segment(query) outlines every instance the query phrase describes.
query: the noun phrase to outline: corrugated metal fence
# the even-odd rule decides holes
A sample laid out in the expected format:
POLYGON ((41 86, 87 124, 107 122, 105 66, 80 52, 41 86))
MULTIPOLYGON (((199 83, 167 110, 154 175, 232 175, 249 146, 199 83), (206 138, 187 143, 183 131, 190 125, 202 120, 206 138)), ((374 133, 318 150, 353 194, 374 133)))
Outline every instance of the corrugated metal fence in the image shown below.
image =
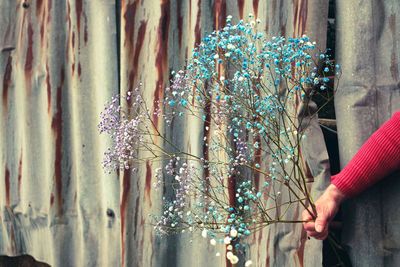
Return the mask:
MULTIPOLYGON (((134 177, 128 173, 105 175, 101 167, 102 154, 110 141, 98 135, 97 124, 104 104, 113 94, 131 89, 141 81, 145 85, 147 97, 156 105, 162 94, 162 88, 167 85, 170 71, 181 67, 204 32, 221 27, 229 14, 238 19, 252 13, 262 21, 268 35, 299 36, 306 33, 324 48, 327 34, 328 1, 318 0, 269 1, 249 0, 226 1, 218 0, 125 0, 120 1, 44 0, 2 0, 0 4, 0 72, 2 103, 0 119, 0 216, 0 254, 10 255, 29 254, 40 260, 55 266, 228 266, 223 258, 217 258, 203 240, 195 240, 190 247, 184 237, 157 238, 146 221, 147 213, 159 211, 162 203, 160 195, 151 189, 152 165, 147 165, 134 177)), ((337 0, 336 16, 337 22, 337 58, 343 69, 336 105, 341 161, 346 163, 367 137, 395 111, 400 109, 399 54, 400 5, 397 0, 379 1, 337 0)), ((400 264, 400 247, 397 182, 390 180, 397 185, 381 185, 346 205, 357 211, 345 217, 345 237, 354 266, 396 266, 400 264)), ((249 255, 255 266, 322 266, 322 245, 320 241, 307 240, 300 225, 278 226, 265 229, 254 236, 249 255)), ((314 177, 313 194, 318 195, 329 182, 329 167, 324 146, 319 144, 305 154, 314 177)), ((202 131, 184 132, 184 125, 175 125, 170 134, 175 138, 196 139, 202 131)), ((320 130, 316 126, 313 143, 323 144, 320 130)))

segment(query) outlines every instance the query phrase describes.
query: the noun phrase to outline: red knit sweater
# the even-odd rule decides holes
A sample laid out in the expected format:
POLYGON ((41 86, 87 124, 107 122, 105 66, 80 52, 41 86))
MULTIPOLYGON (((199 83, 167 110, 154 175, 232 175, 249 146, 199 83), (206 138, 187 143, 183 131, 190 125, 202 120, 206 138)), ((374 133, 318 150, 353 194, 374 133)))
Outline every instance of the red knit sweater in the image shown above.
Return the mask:
POLYGON ((367 141, 360 149, 352 159, 339 174, 332 176, 331 183, 343 192, 347 197, 351 197, 360 193, 373 184, 394 171, 400 168, 400 111, 397 111, 390 120, 383 124, 367 141))

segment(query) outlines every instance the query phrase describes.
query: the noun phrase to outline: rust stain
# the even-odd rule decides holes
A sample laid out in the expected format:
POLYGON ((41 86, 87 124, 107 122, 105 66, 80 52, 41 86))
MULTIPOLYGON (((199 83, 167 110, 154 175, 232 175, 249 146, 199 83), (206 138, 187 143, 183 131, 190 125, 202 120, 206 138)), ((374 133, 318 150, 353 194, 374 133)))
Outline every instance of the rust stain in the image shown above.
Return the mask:
POLYGON ((270 265, 270 255, 268 250, 269 248, 271 233, 271 231, 268 231, 268 234, 266 244, 266 255, 267 255, 266 259, 266 263, 265 267, 269 267, 270 265))
POLYGON ((30 76, 32 70, 33 54, 33 33, 34 33, 31 22, 30 24, 29 22, 27 32, 28 33, 27 48, 25 64, 24 66, 25 74, 30 76))
POLYGON ((6 199, 6 204, 9 209, 10 207, 10 173, 8 168, 6 164, 5 171, 5 179, 4 177, 5 181, 6 199))
POLYGON ((85 15, 85 20, 84 35, 84 43, 87 44, 88 40, 88 33, 87 22, 87 18, 85 15))
POLYGON ((55 143, 55 154, 54 167, 55 171, 54 175, 54 179, 56 191, 56 198, 58 210, 58 214, 61 215, 62 213, 62 168, 61 164, 62 160, 62 89, 64 85, 65 77, 65 70, 62 66, 60 74, 60 84, 57 89, 56 102, 56 111, 53 116, 52 123, 51 127, 56 136, 55 143))
MULTIPOLYGON (((134 226, 134 233, 133 235, 135 240, 136 238, 137 232, 137 228, 138 218, 140 202, 139 201, 139 195, 138 193, 135 201, 135 205, 134 222, 133 220, 134 226)), ((137 180, 137 188, 139 188, 139 184, 137 180)))
POLYGON ((51 105, 51 88, 50 73, 49 69, 48 60, 46 60, 46 78, 47 94, 48 109, 48 113, 50 113, 51 105))
POLYGON ((152 172, 150 163, 147 159, 146 164, 146 174, 145 187, 146 201, 149 205, 150 208, 151 206, 151 200, 150 196, 151 190, 152 172))
POLYGON ((134 41, 135 23, 137 4, 138 1, 133 1, 133 2, 126 5, 126 9, 124 14, 125 26, 125 37, 124 46, 128 45, 128 47, 132 47, 134 41))
MULTIPOLYGON (((133 78, 136 78, 138 74, 138 68, 140 53, 143 46, 144 41, 146 34, 147 22, 143 20, 140 23, 139 30, 138 28, 137 38, 136 42, 134 55, 133 60, 133 71, 135 71, 135 77, 133 78)), ((133 89, 133 84, 130 84, 130 89, 133 89)))
POLYGON ((214 11, 215 15, 214 28, 217 30, 225 26, 226 18, 226 1, 222 0, 215 0, 214 5, 214 11))
POLYGON ((81 69, 81 64, 82 63, 78 62, 78 76, 81 77, 82 67, 81 69))
POLYGON ((253 0, 253 9, 256 19, 258 16, 258 10, 259 4, 259 0, 253 0))
POLYGON ((128 202, 129 195, 131 183, 130 170, 124 170, 123 174, 122 193, 121 201, 120 206, 121 229, 121 252, 122 262, 121 266, 124 266, 125 254, 125 233, 126 213, 126 209, 128 202))
POLYGON ((243 19, 244 7, 244 0, 237 0, 238 7, 239 11, 239 18, 242 19, 243 19))
POLYGON ((39 16, 42 10, 43 4, 43 0, 37 0, 36 9, 36 15, 39 16))
POLYGON ((182 5, 182 0, 177 0, 177 24, 178 28, 179 44, 179 48, 181 49, 182 42, 183 26, 183 22, 182 9, 181 11, 182 5))
POLYGON ((54 194, 51 194, 50 199, 50 207, 52 208, 54 204, 54 194))
MULTIPOLYGON (((168 54, 168 39, 169 35, 170 15, 170 0, 163 0, 161 6, 161 16, 159 21, 158 30, 158 35, 156 45, 156 50, 157 54, 156 59, 157 79, 155 91, 154 90, 153 107, 154 111, 159 110, 159 102, 161 98, 163 93, 164 79, 164 73, 167 68, 168 54)), ((153 112, 152 118, 155 125, 158 125, 158 116, 153 112)))
POLYGON ((195 45, 198 45, 200 43, 201 37, 200 21, 201 17, 201 0, 198 0, 198 9, 196 21, 195 30, 195 45))
POLYGON ((189 16, 189 29, 191 29, 191 21, 192 17, 191 14, 192 6, 192 2, 193 1, 189 0, 189 14, 188 12, 189 16))
POLYGON ((81 22, 82 15, 83 9, 83 4, 82 0, 76 0, 75 2, 75 6, 77 22, 78 38, 79 40, 80 38, 81 22))
POLYGON ((308 0, 294 0, 294 26, 295 32, 294 30, 295 37, 298 37, 304 34, 306 30, 308 15, 308 0), (297 30, 297 36, 296 35, 296 28, 297 30))
POLYGON ((43 47, 44 33, 44 25, 45 24, 41 23, 40 30, 41 47, 43 47))
POLYGON ((20 197, 21 186, 22 176, 22 162, 23 156, 22 147, 21 149, 20 158, 18 172, 18 199, 22 199, 20 197))
POLYGON ((10 55, 9 54, 6 66, 5 71, 3 78, 3 93, 2 98, 3 102, 3 106, 7 111, 8 103, 8 91, 11 83, 12 69, 12 56, 10 55))
POLYGON ((48 0, 47 2, 48 6, 47 5, 48 9, 48 13, 47 22, 49 25, 51 17, 50 13, 51 15, 52 4, 52 0, 48 0))
POLYGON ((307 234, 305 230, 302 230, 300 240, 300 245, 297 251, 297 255, 299 260, 300 266, 303 267, 304 265, 304 258, 305 246, 307 239, 307 234))

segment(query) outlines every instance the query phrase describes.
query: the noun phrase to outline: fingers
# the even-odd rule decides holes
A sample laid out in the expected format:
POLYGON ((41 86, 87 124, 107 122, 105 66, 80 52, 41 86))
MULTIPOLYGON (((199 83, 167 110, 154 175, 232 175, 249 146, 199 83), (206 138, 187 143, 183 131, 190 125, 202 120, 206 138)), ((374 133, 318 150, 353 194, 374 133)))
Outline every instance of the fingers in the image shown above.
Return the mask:
POLYGON ((307 221, 309 221, 309 222, 303 222, 303 226, 306 231, 308 236, 312 237, 319 240, 325 240, 328 235, 327 219, 326 218, 323 214, 319 214, 319 217, 317 217, 316 221, 310 221, 309 220, 313 219, 311 215, 308 211, 309 210, 304 210, 302 214, 302 217, 303 221, 307 221))
POLYGON ((320 233, 324 232, 327 227, 327 219, 325 215, 325 214, 321 213, 323 214, 319 214, 315 221, 315 230, 320 233))

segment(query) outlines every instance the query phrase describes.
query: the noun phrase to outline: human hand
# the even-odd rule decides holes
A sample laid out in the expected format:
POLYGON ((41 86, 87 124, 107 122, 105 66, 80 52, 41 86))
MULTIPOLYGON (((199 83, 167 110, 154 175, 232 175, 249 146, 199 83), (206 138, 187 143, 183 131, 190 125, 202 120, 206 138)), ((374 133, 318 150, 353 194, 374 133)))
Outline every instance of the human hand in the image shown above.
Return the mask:
POLYGON ((345 195, 335 186, 331 184, 314 204, 317 214, 315 221, 311 221, 313 218, 309 211, 313 212, 311 206, 306 210, 303 211, 302 216, 303 221, 308 221, 310 222, 304 222, 303 226, 307 233, 307 235, 315 238, 320 240, 324 240, 328 235, 328 228, 329 224, 333 219, 338 211, 339 207, 341 203, 345 199, 345 195))

